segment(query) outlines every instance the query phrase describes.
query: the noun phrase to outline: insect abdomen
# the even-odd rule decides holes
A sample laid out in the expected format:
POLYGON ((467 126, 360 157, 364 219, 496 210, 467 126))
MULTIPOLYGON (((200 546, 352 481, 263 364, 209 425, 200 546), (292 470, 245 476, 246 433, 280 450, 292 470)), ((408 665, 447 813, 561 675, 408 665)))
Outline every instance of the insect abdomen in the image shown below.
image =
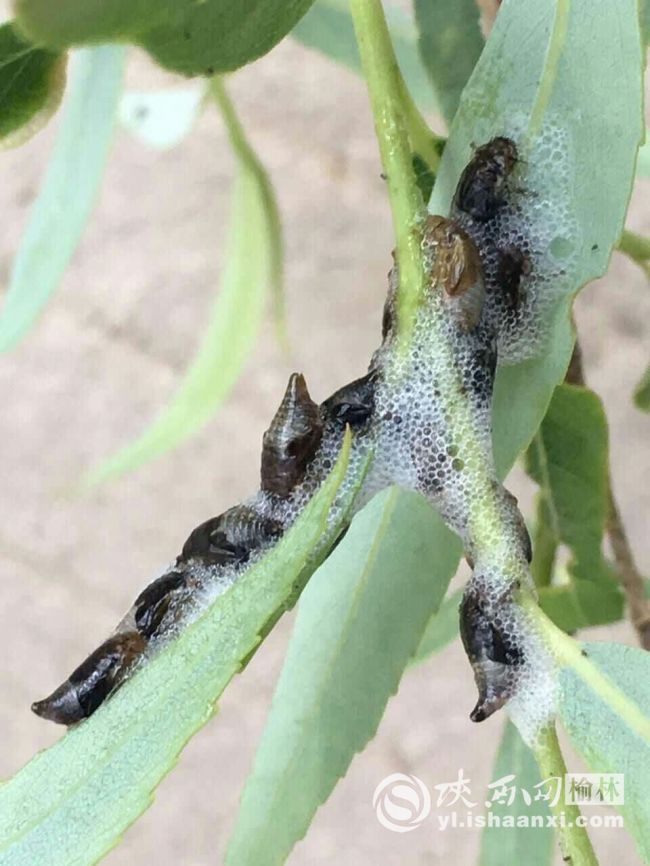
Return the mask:
POLYGON ((112 636, 102 644, 71 674, 69 678, 48 697, 33 704, 31 709, 39 716, 60 724, 70 725, 90 716, 101 704, 127 677, 136 661, 140 658, 146 647, 146 640, 137 630, 112 636))

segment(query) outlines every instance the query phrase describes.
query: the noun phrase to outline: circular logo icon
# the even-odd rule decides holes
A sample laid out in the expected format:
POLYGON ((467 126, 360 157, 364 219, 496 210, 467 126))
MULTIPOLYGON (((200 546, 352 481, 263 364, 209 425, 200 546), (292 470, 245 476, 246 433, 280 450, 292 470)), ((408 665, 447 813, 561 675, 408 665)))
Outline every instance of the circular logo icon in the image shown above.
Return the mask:
POLYGON ((417 776, 400 773, 394 773, 384 778, 375 789, 373 796, 373 805, 378 820, 386 829, 400 833, 409 832, 417 828, 429 815, 431 808, 431 800, 428 788, 417 776))

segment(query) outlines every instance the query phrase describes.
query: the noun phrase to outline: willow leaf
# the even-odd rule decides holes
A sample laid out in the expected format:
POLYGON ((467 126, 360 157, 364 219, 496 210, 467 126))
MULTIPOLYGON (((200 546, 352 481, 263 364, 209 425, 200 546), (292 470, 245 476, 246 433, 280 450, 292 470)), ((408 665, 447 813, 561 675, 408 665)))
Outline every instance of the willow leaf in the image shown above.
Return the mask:
MULTIPOLYGON (((534 359, 498 370, 493 409, 495 456, 500 475, 504 475, 541 423, 556 385, 564 376, 574 343, 569 313, 574 294, 588 282, 606 272, 612 249, 621 234, 633 180, 636 152, 643 135, 642 112, 642 56, 636 0, 601 0, 596 16, 590 0, 504 0, 490 36, 462 96, 439 169, 430 207, 433 213, 447 213, 458 178, 472 151, 472 145, 509 132, 515 119, 531 147, 542 131, 561 129, 571 156, 571 205, 577 228, 569 282, 571 290, 558 299, 550 316, 550 335, 542 353, 534 359)), ((551 179, 547 188, 536 193, 549 209, 561 205, 551 179)))
POLYGON ((125 54, 123 48, 109 46, 82 50, 74 59, 60 127, 44 180, 14 261, 8 289, 0 314, 0 351, 6 351, 22 338, 33 324, 58 285, 77 246, 97 196, 110 146, 121 85, 125 54))
MULTIPOLYGON (((343 507, 339 522, 328 521, 331 505, 346 474, 351 444, 349 432, 333 471, 290 530, 268 554, 250 568, 191 625, 140 670, 89 719, 67 733, 57 744, 36 756, 14 778, 0 787, 0 862, 5 866, 92 866, 116 844, 123 832, 151 803, 154 788, 174 765, 185 743, 214 715, 216 699, 256 646, 273 613, 283 607, 316 550, 334 542, 346 517, 343 507)), ((349 507, 357 488, 352 482, 345 501, 349 507)))
POLYGON ((443 600, 438 611, 430 618, 418 647, 410 663, 414 665, 430 659, 432 655, 442 650, 459 636, 459 607, 461 602, 463 590, 456 590, 443 600))
POLYGON ((273 286, 277 298, 281 298, 282 266, 282 241, 279 217, 272 187, 264 169, 251 147, 220 82, 216 79, 211 86, 221 108, 238 162, 238 173, 235 181, 232 218, 220 291, 213 308, 208 328, 194 361, 170 404, 140 437, 88 474, 85 484, 94 484, 131 470, 174 447, 206 423, 231 390, 254 347, 263 319, 268 286, 273 286))
POLYGON ((511 803, 507 797, 492 803, 490 812, 499 818, 499 826, 495 823, 486 826, 482 834, 479 866, 517 866, 524 863, 528 866, 550 866, 554 855, 553 830, 545 824, 550 813, 547 805, 543 799, 535 800, 535 787, 540 781, 540 773, 533 754, 524 742, 512 722, 508 721, 505 726, 492 775, 493 783, 508 777, 514 777, 503 783, 505 789, 514 785, 515 795, 511 803), (542 818, 543 826, 538 828, 532 825, 533 816, 542 818), (526 802, 523 791, 530 796, 530 802, 526 802), (509 827, 508 820, 513 822, 509 827))
POLYGON ((586 643, 574 650, 560 676, 560 717, 574 745, 594 772, 624 774, 624 804, 619 808, 625 817, 627 830, 634 836, 644 863, 650 863, 650 799, 647 794, 647 782, 650 772, 650 655, 644 650, 611 643, 586 643))
POLYGON ((419 51, 446 121, 450 125, 457 110, 461 94, 485 45, 479 26, 479 10, 476 0, 438 0, 434 2, 427 0, 415 0, 415 10, 419 33, 419 51))
POLYGON ((14 9, 18 26, 36 43, 59 48, 83 44, 123 40, 178 15, 179 6, 187 6, 186 0, 57 0, 56 4, 48 0, 14 0, 14 9))
POLYGON ((540 596, 541 606, 556 623, 566 630, 611 622, 621 618, 623 610, 623 596, 614 572, 603 556, 602 545, 609 504, 608 459, 608 437, 607 422, 603 406, 597 395, 585 388, 562 384, 556 388, 541 426, 527 453, 526 470, 540 486, 550 517, 550 524, 556 536, 556 542, 566 544, 573 555, 567 571, 571 585, 543 590, 540 596))
POLYGON ((39 48, 24 40, 10 22, 0 26, 0 148, 14 147, 23 143, 41 129, 58 107, 65 87, 66 57, 58 53, 39 48))
POLYGON ((110 41, 128 41, 143 45, 160 64, 186 75, 210 75, 231 71, 265 54, 285 36, 310 7, 314 0, 56 0, 13 0, 18 24, 32 41, 54 48, 110 41))
POLYGON ((324 802, 355 756, 375 733, 389 698, 396 693, 403 671, 416 650, 430 616, 437 610, 456 565, 458 544, 422 496, 391 487, 374 498, 353 521, 345 538, 312 580, 301 599, 294 630, 269 717, 242 800, 241 809, 225 862, 231 866, 271 866, 283 863, 297 840, 301 839, 318 807, 324 802))
MULTIPOLYGON (((164 66, 186 75, 210 75, 232 71, 260 57, 272 49, 295 25, 311 6, 315 0, 212 0, 194 2, 183 1, 184 10, 172 21, 158 25, 138 37, 138 41, 164 66)), ((151 5, 155 7, 160 0, 150 0, 151 5)))

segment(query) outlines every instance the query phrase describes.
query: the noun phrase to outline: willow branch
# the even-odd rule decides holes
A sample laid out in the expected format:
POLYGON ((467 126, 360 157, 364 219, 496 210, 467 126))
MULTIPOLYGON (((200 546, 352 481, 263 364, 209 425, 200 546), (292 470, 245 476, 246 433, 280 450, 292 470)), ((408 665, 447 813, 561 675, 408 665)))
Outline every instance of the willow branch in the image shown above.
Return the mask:
POLYGON ((549 725, 540 732, 538 740, 533 749, 543 779, 557 778, 561 784, 557 802, 550 804, 551 811, 557 819, 557 828, 564 861, 572 866, 598 866, 598 862, 590 840, 584 826, 580 826, 581 813, 577 805, 564 803, 567 768, 562 754, 554 725, 549 725))
POLYGON ((400 274, 400 283, 398 295, 398 321, 404 344, 408 345, 417 309, 421 301, 425 271, 422 250, 422 226, 424 207, 412 167, 412 154, 409 142, 409 125, 413 123, 413 114, 404 97, 405 92, 380 0, 352 0, 350 5, 365 78, 367 84, 383 169, 386 176, 395 234, 400 274))

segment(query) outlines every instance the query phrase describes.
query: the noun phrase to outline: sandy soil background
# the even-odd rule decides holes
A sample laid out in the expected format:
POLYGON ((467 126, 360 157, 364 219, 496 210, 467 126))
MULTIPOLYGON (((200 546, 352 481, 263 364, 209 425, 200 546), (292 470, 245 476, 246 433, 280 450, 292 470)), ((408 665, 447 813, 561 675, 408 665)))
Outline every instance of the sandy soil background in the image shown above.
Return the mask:
MULTIPOLYGON (((29 713, 30 701, 49 692, 109 631, 143 585, 175 555, 190 529, 255 488, 261 436, 292 370, 304 370, 316 400, 362 372, 377 341, 391 246, 389 214, 363 85, 356 77, 297 45, 289 42, 232 80, 232 91, 245 123, 276 184, 287 234, 287 289, 292 358, 282 357, 268 326, 230 401, 201 434, 171 454, 84 498, 65 502, 59 492, 80 474, 141 431, 172 395, 201 337, 218 284, 233 165, 220 119, 208 112, 182 146, 167 153, 152 152, 123 133, 117 134, 100 201, 73 263, 45 315, 21 346, 0 361, 0 573, 3 584, 0 631, 4 662, 0 669, 0 774, 6 777, 62 732, 29 713)), ((379 826, 370 803, 375 785, 390 772, 412 772, 432 786, 455 778, 461 767, 479 793, 490 779, 493 754, 505 718, 499 715, 477 728, 467 719, 474 700, 473 677, 458 645, 406 676, 373 741, 317 816, 307 839, 295 848, 290 864, 474 864, 479 842, 478 831, 438 832, 432 820, 410 834, 392 834, 379 826)), ((226 691, 218 717, 190 743, 175 771, 159 788, 155 804, 105 862, 113 866, 150 862, 202 866, 220 862, 269 704, 291 625, 286 617, 242 676, 226 691)), ((640 271, 617 255, 608 276, 582 293, 577 313, 589 379, 606 402, 611 424, 613 473, 624 516, 641 566, 650 572, 650 485, 649 420, 634 409, 629 396, 649 357, 650 292, 640 271)), ((53 141, 54 126, 20 150, 2 155, 0 277, 4 285, 53 141)), ((605 863, 635 863, 637 858, 618 830, 596 837, 605 863)), ((156 88, 168 80, 135 52, 128 72, 131 86, 156 88)), ((647 184, 640 183, 628 224, 650 233, 647 184)), ((632 641, 627 628, 598 631, 597 635, 632 641)), ((517 472, 510 486, 526 500, 530 492, 517 472)))

